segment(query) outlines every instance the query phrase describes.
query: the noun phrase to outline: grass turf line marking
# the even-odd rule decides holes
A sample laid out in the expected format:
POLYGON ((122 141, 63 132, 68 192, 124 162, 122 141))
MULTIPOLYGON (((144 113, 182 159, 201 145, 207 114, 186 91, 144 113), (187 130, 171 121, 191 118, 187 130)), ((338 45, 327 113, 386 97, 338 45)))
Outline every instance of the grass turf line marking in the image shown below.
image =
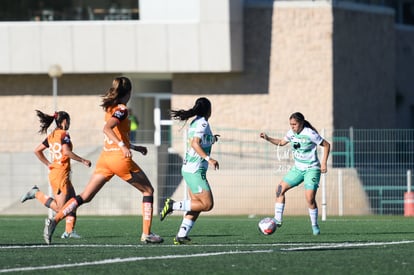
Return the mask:
POLYGON ((140 261, 145 260, 155 260, 172 259, 185 258, 204 257, 224 255, 239 254, 265 253, 270 253, 275 252, 272 250, 256 250, 252 251, 239 251, 217 252, 205 253, 185 255, 169 255, 159 256, 141 257, 119 258, 111 259, 107 259, 96 261, 80 263, 65 264, 33 267, 28 267, 5 269, 0 269, 0 273, 13 272, 29 271, 42 270, 55 269, 69 267, 74 267, 87 266, 98 265, 119 263, 140 261))
POLYGON ((388 245, 392 245, 407 244, 414 243, 414 241, 396 241, 392 242, 385 242, 363 243, 345 243, 321 244, 314 246, 293 247, 291 248, 282 248, 279 250, 284 251, 297 251, 316 250, 337 249, 345 248, 362 247, 375 246, 388 245))
MULTIPOLYGON (((406 240, 404 241, 380 242, 341 243, 274 243, 252 244, 191 244, 190 247, 270 247, 292 246, 293 248, 281 248, 282 251, 297 250, 307 250, 316 249, 320 247, 319 249, 334 248, 338 245, 338 248, 354 247, 373 246, 387 245, 404 244, 414 243, 414 240, 406 240), (294 246, 304 246, 302 247, 293 247, 294 246)), ((19 249, 42 248, 46 249, 57 248, 140 248, 144 247, 147 248, 172 247, 176 248, 183 247, 189 247, 187 246, 168 245, 128 244, 118 244, 120 245, 112 244, 61 244, 49 245, 43 244, 41 245, 12 245, 8 246, 6 245, 0 246, 0 249, 19 249)))

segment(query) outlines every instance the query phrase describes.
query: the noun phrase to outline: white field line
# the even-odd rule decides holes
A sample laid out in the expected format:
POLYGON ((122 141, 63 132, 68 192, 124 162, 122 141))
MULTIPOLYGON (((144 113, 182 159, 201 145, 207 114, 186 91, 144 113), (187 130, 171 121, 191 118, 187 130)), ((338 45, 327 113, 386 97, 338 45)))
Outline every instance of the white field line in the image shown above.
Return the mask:
MULTIPOLYGON (((223 244, 201 245, 191 245, 191 247, 231 247, 235 248, 240 247, 264 247, 287 246, 292 246, 289 248, 281 248, 278 250, 271 249, 265 250, 231 251, 223 252, 225 251, 216 252, 185 255, 168 255, 160 256, 138 257, 123 258, 107 259, 96 261, 77 263, 55 265, 27 267, 4 269, 0 269, 0 273, 29 271, 54 269, 68 267, 73 267, 99 265, 149 260, 170 259, 200 257, 206 257, 222 255, 241 254, 270 253, 277 251, 287 252, 292 251, 318 250, 362 247, 375 246, 394 245, 409 244, 414 243, 414 240, 408 240, 406 241, 378 242, 342 243, 287 243, 265 244, 223 244)), ((135 248, 135 247, 158 248, 162 246, 140 245, 92 245, 53 245, 49 246, 45 245, 4 246, 0 246, 0 250, 14 249, 47 248, 82 247, 89 248, 97 248, 130 247, 135 248)), ((164 245, 161 247, 172 247, 179 248, 179 246, 171 245, 164 245)))
POLYGON ((405 241, 383 242, 361 243, 339 243, 325 244, 321 244, 310 246, 284 248, 279 249, 282 251, 295 251, 316 250, 320 250, 342 248, 366 247, 371 246, 375 246, 394 245, 407 244, 414 243, 414 239, 409 241, 405 241))
POLYGON ((1 269, 0 273, 13 272, 31 271, 38 270, 45 270, 62 268, 69 267, 89 266, 96 265, 110 264, 119 263, 140 261, 147 260, 158 260, 173 259, 184 258, 205 257, 216 256, 220 255, 243 254, 269 253, 271 253, 274 251, 272 250, 254 250, 252 251, 236 251, 220 252, 202 253, 198 254, 176 255, 151 256, 147 257, 137 257, 123 258, 107 259, 96 261, 87 262, 55 265, 44 266, 30 267, 15 268, 7 269, 1 269))

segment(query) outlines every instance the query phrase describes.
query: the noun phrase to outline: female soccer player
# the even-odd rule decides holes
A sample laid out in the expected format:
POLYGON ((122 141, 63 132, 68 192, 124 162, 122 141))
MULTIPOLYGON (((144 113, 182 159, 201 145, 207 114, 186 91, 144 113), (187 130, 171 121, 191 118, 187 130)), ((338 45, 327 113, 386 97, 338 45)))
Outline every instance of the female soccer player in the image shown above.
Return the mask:
POLYGON ((160 243, 164 240, 159 236, 151 232, 151 228, 153 212, 153 197, 154 189, 143 170, 133 161, 130 149, 134 150, 146 155, 147 151, 146 147, 131 144, 129 139, 130 123, 128 119, 128 110, 126 106, 131 96, 132 86, 131 81, 125 77, 118 77, 113 80, 112 85, 104 95, 101 106, 105 112, 105 124, 103 130, 105 136, 103 149, 97 162, 95 171, 84 190, 81 194, 70 200, 63 207, 56 215, 54 219, 47 219, 45 224, 44 237, 46 243, 50 245, 53 232, 58 222, 69 213, 77 208, 84 203, 90 202, 100 189, 115 175, 123 179, 143 194, 142 204, 143 224, 143 231, 141 237, 141 242, 146 243, 160 243))
POLYGON ((171 113, 172 118, 177 120, 186 121, 190 118, 196 116, 190 124, 188 131, 188 147, 182 168, 182 175, 189 188, 189 194, 190 200, 178 201, 176 202, 170 198, 165 199, 164 207, 160 214, 161 222, 169 214, 175 210, 186 211, 177 235, 173 240, 174 244, 187 244, 192 241, 188 236, 194 224, 202 211, 210 211, 214 206, 213 198, 210 186, 205 174, 209 165, 217 169, 220 167, 218 161, 210 157, 211 150, 212 146, 217 139, 218 135, 213 135, 208 121, 211 115, 211 102, 206 98, 202 97, 197 99, 194 106, 188 110, 172 110, 171 113))
POLYGON ((281 139, 271 138, 265 133, 260 133, 260 137, 277 146, 283 146, 290 143, 294 158, 295 164, 283 178, 276 188, 275 215, 275 220, 279 227, 282 225, 282 220, 285 204, 285 193, 292 188, 304 182, 306 200, 308 204, 310 218, 312 226, 313 235, 320 235, 320 229, 318 223, 318 207, 315 199, 320 179, 321 173, 327 173, 327 161, 330 150, 330 144, 318 134, 317 130, 309 123, 301 113, 297 112, 291 115, 289 119, 291 128, 287 133, 285 137, 281 139), (324 147, 322 161, 320 162, 317 155, 317 144, 324 147))
MULTIPOLYGON (((58 212, 69 199, 75 197, 76 193, 70 179, 71 168, 70 163, 70 159, 78 161, 90 168, 91 162, 79 156, 72 151, 73 147, 68 131, 70 124, 70 117, 68 113, 63 111, 55 112, 52 116, 36 110, 38 116, 41 124, 41 128, 38 133, 46 134, 50 125, 55 121, 57 126, 46 138, 42 143, 37 146, 34 152, 38 159, 49 168, 49 180, 53 193, 54 199, 41 192, 37 186, 34 186, 29 192, 22 196, 21 202, 35 198, 39 200, 42 204, 56 212, 58 212), (44 152, 48 147, 51 155, 51 162, 45 157, 44 152)), ((76 221, 76 211, 71 211, 66 218, 66 228, 61 238, 81 238, 74 229, 76 221)))

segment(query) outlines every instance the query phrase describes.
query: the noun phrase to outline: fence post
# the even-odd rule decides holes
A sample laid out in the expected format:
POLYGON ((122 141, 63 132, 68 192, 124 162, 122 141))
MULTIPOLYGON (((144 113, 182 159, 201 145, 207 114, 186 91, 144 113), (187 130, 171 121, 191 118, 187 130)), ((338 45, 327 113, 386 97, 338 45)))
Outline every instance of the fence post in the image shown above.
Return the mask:
POLYGON ((339 169, 338 172, 338 214, 339 216, 343 216, 343 176, 342 169, 339 169))
MULTIPOLYGON (((327 206, 326 201, 326 177, 324 172, 322 175, 321 173, 322 189, 322 221, 326 221, 326 210, 327 206)), ((322 129, 321 133, 323 138, 324 136, 325 129, 322 129)))
POLYGON ((411 170, 407 170, 407 191, 404 195, 404 216, 414 216, 414 192, 411 191, 411 170))

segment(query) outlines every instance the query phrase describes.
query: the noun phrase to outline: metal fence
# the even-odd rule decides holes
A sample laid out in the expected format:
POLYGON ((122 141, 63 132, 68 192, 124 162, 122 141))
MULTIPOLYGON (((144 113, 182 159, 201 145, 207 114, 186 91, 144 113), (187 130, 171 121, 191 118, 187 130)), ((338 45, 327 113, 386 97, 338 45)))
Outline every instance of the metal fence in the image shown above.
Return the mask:
MULTIPOLYGON (((331 143, 332 148, 328 172, 324 178, 317 199, 320 208, 325 207, 327 215, 347 215, 384 214, 402 215, 404 211, 404 194, 407 190, 407 172, 414 168, 414 130, 400 129, 367 130, 361 129, 336 129, 332 131, 321 131, 322 135, 331 143)), ((213 146, 212 156, 220 162, 220 171, 209 170, 207 176, 211 184, 215 200, 215 206, 211 214, 224 215, 271 215, 273 210, 275 187, 287 171, 293 164, 290 149, 286 146, 279 148, 259 138, 260 130, 249 130, 214 128, 214 133, 221 135, 220 141, 213 146)), ((149 155, 144 157, 134 153, 134 158, 144 169, 156 188, 158 203, 155 207, 156 212, 165 197, 171 196, 178 200, 185 197, 185 185, 180 174, 183 153, 185 149, 183 133, 185 129, 174 126, 164 128, 162 135, 162 145, 158 147, 152 145, 154 135, 153 131, 140 131, 137 136, 140 143, 149 146, 149 155)), ((3 150, 0 154, 0 180, 4 188, 0 195, 0 214, 31 213, 36 209, 45 212, 43 208, 31 204, 22 208, 19 199, 20 195, 34 184, 47 181, 47 171, 35 158, 32 151, 11 151, 3 150)), ((125 184, 111 183, 101 191, 83 213, 90 214, 134 214, 139 206, 139 192, 132 192, 129 186, 125 184)), ((287 201, 286 214, 308 214, 303 192, 303 185, 287 193, 287 201)), ((73 181, 77 191, 81 191, 93 170, 82 168, 75 163, 73 181)), ((78 148, 75 142, 75 152, 85 155, 95 163, 100 151, 100 144, 92 144, 78 148)), ((286 130, 266 131, 271 136, 282 137, 286 130)), ((75 129, 71 134, 73 140, 84 131, 75 129)), ((90 133, 90 135, 101 135, 100 129, 90 133)), ((10 143, 10 148, 18 148, 10 143)), ((28 133, 21 134, 27 137, 28 133)))

